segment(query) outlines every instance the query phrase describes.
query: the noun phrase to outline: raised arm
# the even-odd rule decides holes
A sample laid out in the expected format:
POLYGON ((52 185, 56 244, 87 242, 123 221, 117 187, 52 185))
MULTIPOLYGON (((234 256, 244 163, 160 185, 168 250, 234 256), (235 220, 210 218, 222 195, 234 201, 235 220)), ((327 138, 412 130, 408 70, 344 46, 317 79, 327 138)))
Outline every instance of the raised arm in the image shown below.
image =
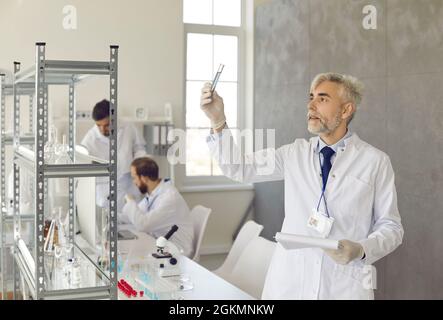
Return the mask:
POLYGON ((206 139, 212 156, 218 163, 224 175, 234 180, 247 183, 280 180, 284 179, 284 163, 286 146, 280 148, 276 150, 272 149, 261 150, 249 155, 245 155, 241 149, 233 141, 231 132, 227 127, 223 101, 216 91, 211 92, 211 84, 207 82, 202 89, 201 98, 201 108, 211 122, 212 134, 206 139))

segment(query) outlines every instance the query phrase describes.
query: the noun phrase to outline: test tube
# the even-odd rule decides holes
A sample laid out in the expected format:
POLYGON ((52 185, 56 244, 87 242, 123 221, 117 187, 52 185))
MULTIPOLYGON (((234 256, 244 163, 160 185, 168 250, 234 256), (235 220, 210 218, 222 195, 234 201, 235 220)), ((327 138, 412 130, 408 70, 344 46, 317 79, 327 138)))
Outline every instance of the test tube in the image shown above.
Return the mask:
POLYGON ((217 72, 215 76, 213 81, 212 82, 211 89, 211 93, 213 93, 219 80, 221 74, 224 68, 224 64, 220 64, 217 72))

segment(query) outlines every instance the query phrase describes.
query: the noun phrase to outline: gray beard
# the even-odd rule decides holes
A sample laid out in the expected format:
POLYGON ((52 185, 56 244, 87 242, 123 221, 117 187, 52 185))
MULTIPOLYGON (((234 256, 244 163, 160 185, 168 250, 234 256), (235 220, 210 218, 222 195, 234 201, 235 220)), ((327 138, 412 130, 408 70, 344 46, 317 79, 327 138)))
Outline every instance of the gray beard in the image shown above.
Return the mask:
POLYGON ((324 133, 329 133, 329 134, 336 130, 341 123, 342 121, 339 116, 338 113, 334 120, 333 125, 334 126, 329 127, 324 123, 320 120, 319 120, 321 124, 320 128, 318 130, 314 130, 309 127, 309 123, 308 126, 308 131, 313 134, 318 135, 324 133))

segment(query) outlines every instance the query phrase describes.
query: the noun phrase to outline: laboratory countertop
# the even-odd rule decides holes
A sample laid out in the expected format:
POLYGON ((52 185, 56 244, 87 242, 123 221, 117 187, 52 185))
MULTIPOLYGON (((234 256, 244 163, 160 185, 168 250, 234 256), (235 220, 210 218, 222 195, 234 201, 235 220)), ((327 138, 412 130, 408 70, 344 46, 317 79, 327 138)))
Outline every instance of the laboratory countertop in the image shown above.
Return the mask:
MULTIPOLYGON (((186 289, 175 292, 169 299, 200 300, 253 300, 254 298, 248 294, 192 260, 184 256, 178 256, 179 262, 180 276, 164 277, 159 277, 161 282, 177 286, 177 284, 185 284, 186 289), (185 282, 180 281, 181 278, 185 282)), ((124 265, 119 276, 119 280, 123 279, 137 290, 141 287, 132 277, 141 270, 138 269, 135 274, 132 270, 131 265, 137 266, 137 268, 153 259, 151 254, 156 251, 155 239, 147 234, 142 232, 138 232, 129 227, 119 227, 119 230, 128 229, 136 235, 138 239, 132 240, 118 240, 118 250, 124 265)), ((128 298, 120 289, 119 292, 119 299, 133 299, 137 300, 144 299, 148 299, 147 295, 128 298)))

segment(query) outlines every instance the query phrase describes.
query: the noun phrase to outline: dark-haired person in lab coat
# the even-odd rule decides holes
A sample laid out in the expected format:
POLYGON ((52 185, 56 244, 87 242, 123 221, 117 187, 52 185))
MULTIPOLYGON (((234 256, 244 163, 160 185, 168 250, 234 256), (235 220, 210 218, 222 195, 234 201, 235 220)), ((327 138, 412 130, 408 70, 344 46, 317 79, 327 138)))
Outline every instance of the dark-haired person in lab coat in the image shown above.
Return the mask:
MULTIPOLYGON (((118 211, 120 212, 124 205, 124 198, 125 194, 129 193, 136 197, 142 197, 132 183, 130 173, 130 166, 133 159, 146 155, 146 143, 143 137, 137 129, 132 125, 119 122, 117 134, 117 172, 118 186, 117 197, 118 211)), ((103 159, 109 160, 109 134, 110 120, 109 116, 110 104, 108 100, 102 100, 93 107, 92 117, 96 124, 87 133, 80 144, 87 148, 90 155, 103 159)), ((109 195, 109 185, 106 178, 97 178, 97 193, 96 200, 98 206, 106 206, 109 195)))
POLYGON ((318 74, 311 84, 307 109, 307 121, 309 133, 316 135, 308 140, 296 139, 293 143, 277 148, 258 151, 251 155, 244 155, 233 145, 227 147, 221 144, 231 134, 227 126, 222 98, 215 91, 211 93, 210 82, 202 88, 201 107, 210 120, 213 131, 207 139, 211 152, 225 175, 240 182, 254 182, 284 180, 285 191, 285 215, 281 231, 285 233, 337 240, 340 246, 335 250, 315 248, 288 250, 277 244, 267 275, 262 295, 263 299, 373 299, 373 287, 367 279, 370 265, 392 252, 401 244, 404 232, 397 205, 397 195, 394 180, 394 172, 388 155, 360 139, 357 134, 351 131, 348 127, 362 98, 362 85, 355 77, 333 73, 318 74), (236 162, 229 161, 232 154, 236 162))

